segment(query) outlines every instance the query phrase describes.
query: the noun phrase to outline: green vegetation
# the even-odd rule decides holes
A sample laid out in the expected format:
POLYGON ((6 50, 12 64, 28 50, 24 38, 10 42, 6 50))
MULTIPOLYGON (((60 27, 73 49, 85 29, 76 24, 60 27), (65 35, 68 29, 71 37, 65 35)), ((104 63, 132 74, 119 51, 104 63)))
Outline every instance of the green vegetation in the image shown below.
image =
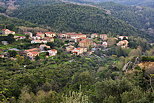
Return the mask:
POLYGON ((142 59, 143 62, 154 62, 154 56, 150 56, 150 57, 143 56, 142 59))
POLYGON ((7 8, 1 7, 0 8, 0 13, 5 13, 6 9, 7 8))
MULTIPOLYGON (((82 57, 71 56, 63 52, 58 56, 50 58, 43 60, 34 61, 32 62, 21 56, 17 56, 17 60, 0 59, 1 66, 0 69, 2 79, 1 80, 1 95, 3 95, 1 98, 2 101, 9 101, 13 102, 25 103, 30 102, 28 103, 36 102, 40 103, 44 101, 44 102, 49 103, 59 103, 63 101, 65 103, 73 103, 70 101, 79 101, 76 103, 85 103, 83 101, 98 103, 106 103, 108 101, 113 101, 117 103, 124 103, 132 101, 136 102, 143 101, 143 100, 149 103, 153 103, 153 92, 151 92, 147 89, 142 88, 143 83, 146 83, 146 87, 151 84, 146 81, 142 75, 142 70, 139 74, 134 73, 127 75, 121 72, 120 68, 113 66, 109 66, 106 70, 104 66, 101 70, 100 66, 103 66, 104 61, 100 61, 100 60, 96 58, 82 57), (137 94, 134 96, 131 94, 137 94), (27 65, 26 67, 23 65, 27 65)), ((106 61, 109 62, 111 61, 106 61)))
POLYGON ((16 5, 20 5, 21 8, 25 7, 23 8, 28 8, 32 6, 38 6, 43 5, 47 5, 59 3, 64 3, 60 1, 62 0, 16 0, 16 4, 15 2, 16 5))
MULTIPOLYGON (((136 63, 134 68, 134 64, 136 61, 136 57, 139 57, 139 60, 144 61, 153 61, 153 56, 142 56, 142 54, 153 55, 153 48, 149 45, 145 39, 139 38, 129 37, 129 41, 133 41, 132 42, 131 48, 127 48, 123 49, 119 47, 114 46, 107 48, 109 50, 104 49, 100 50, 89 56, 85 55, 80 56, 72 55, 64 50, 65 46, 65 42, 60 39, 56 38, 54 43, 46 43, 53 48, 58 50, 58 54, 55 56, 46 58, 46 52, 42 52, 39 56, 36 56, 35 61, 32 61, 25 56, 20 54, 20 52, 9 50, 5 52, 8 58, 0 58, 0 78, 1 76, 0 83, 0 101, 5 103, 9 102, 18 103, 56 103, 105 103, 116 102, 114 103, 138 102, 142 101, 146 103, 153 103, 154 99, 153 89, 154 83, 153 79, 149 82, 152 77, 153 71, 152 73, 149 69, 148 74, 138 66, 137 67, 136 63), (131 62, 127 68, 128 73, 123 69, 128 62, 131 62)), ((39 47, 39 44, 30 44, 30 41, 25 39, 26 40, 21 40, 15 41, 8 45, 2 50, 10 49, 12 45, 13 47, 22 50, 39 47)), ((9 37, 13 35, 9 35, 9 37)))
POLYGON ((119 19, 123 20, 128 23, 139 29, 143 29, 147 30, 149 28, 154 28, 154 20, 153 22, 154 16, 154 9, 150 8, 143 7, 131 6, 122 5, 111 2, 107 2, 105 3, 101 3, 96 6, 98 6, 104 8, 108 10, 111 10, 111 15, 119 19))
POLYGON ((106 33, 110 32, 114 33, 123 34, 140 35, 140 33, 136 29, 122 21, 107 15, 102 10, 92 7, 84 6, 69 4, 61 4, 57 5, 33 7, 25 9, 25 8, 18 10, 11 15, 22 19, 27 20, 31 22, 52 27, 53 30, 60 32, 91 32, 106 33), (117 28, 118 26, 118 30, 117 28))
MULTIPOLYGON (((35 24, 41 25, 57 32, 71 32, 94 33, 109 33, 107 42, 109 43, 109 47, 102 47, 101 43, 105 42, 99 38, 91 39, 99 45, 95 48, 91 47, 88 49, 97 49, 94 53, 90 55, 91 50, 81 55, 73 55, 65 50, 70 40, 61 39, 57 37, 54 38, 54 42, 49 42, 45 45, 52 47, 49 49, 56 49, 58 52, 56 56, 51 56, 47 57, 48 53, 44 51, 37 51, 41 54, 34 56, 35 61, 29 59, 24 50, 35 48, 39 48, 40 44, 39 43, 31 44, 31 39, 15 40, 13 35, 4 36, 0 36, 0 41, 4 41, 8 41, 9 45, 4 45, 0 42, 0 102, 5 103, 154 103, 154 73, 152 64, 154 60, 154 45, 142 37, 153 39, 146 35, 144 32, 142 33, 137 29, 153 27, 153 10, 145 8, 139 12, 149 18, 146 22, 143 18, 133 13, 135 12, 139 13, 137 8, 116 5, 111 3, 111 5, 105 4, 106 8, 112 10, 112 15, 107 15, 104 10, 93 7, 62 3, 60 4, 54 4, 60 2, 56 0, 17 0, 15 4, 20 6, 12 15, 22 19, 11 18, 4 16, 0 16, 1 29, 7 28, 16 31, 18 26, 22 26, 35 27, 35 24), (115 39, 118 35, 128 35, 128 47, 124 48, 116 46, 116 43, 121 40, 115 39), (142 25, 147 22, 150 22, 150 25, 142 25), (131 25, 126 23, 127 19, 131 25), (118 16, 121 12, 122 17, 118 16), (125 17, 127 13, 128 18, 125 17), (111 7, 112 4, 115 7, 111 7), (119 19, 115 18, 119 17, 119 19), (136 23, 140 21, 140 23, 136 23)), ((23 34, 18 33, 14 36, 23 36, 23 34)), ((42 29, 39 28, 34 28, 38 31, 42 29)), ((79 47, 77 42, 74 47, 79 47)), ((81 0, 72 0, 75 1, 83 1, 81 0)), ((47 46, 43 49, 47 50, 47 46)), ((33 28, 30 29, 34 32, 33 28)), ((1 1, 7 1, 5 0, 0 0, 1 1)), ((102 6, 102 4, 98 6, 102 6)))
POLYGON ((32 27, 36 27, 36 25, 32 23, 19 19, 15 18, 11 18, 1 15, 0 16, 0 29, 2 29, 6 27, 9 29, 14 30, 15 30, 17 26, 25 26, 32 27))

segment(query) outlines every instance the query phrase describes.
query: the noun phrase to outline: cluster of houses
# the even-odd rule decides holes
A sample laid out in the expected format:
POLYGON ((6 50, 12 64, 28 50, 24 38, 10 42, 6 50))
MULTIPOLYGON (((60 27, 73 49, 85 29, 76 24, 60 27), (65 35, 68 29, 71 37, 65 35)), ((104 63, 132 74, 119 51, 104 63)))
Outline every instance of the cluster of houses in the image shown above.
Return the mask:
MULTIPOLYGON (((38 32, 34 34, 30 32, 24 32, 24 36, 15 36, 13 37, 17 40, 22 39, 26 39, 26 35, 31 40, 31 44, 40 43, 40 44, 39 48, 33 48, 26 50, 24 50, 24 52, 30 59, 34 60, 36 56, 40 56, 38 55, 43 52, 47 52, 48 54, 47 56, 56 56, 58 51, 54 49, 50 49, 52 48, 46 44, 49 42, 54 42, 54 39, 55 37, 58 38, 63 41, 68 41, 68 43, 64 45, 66 46, 65 50, 70 53, 77 55, 86 54, 86 53, 91 54, 98 48, 102 47, 103 48, 107 48, 109 45, 111 43, 107 41, 110 39, 107 34, 99 34, 95 33, 90 35, 89 34, 75 33, 59 33, 59 34, 52 32, 38 32), (97 39, 102 42, 97 43, 93 40, 97 39)), ((118 36, 118 38, 114 38, 114 39, 119 42, 116 42, 116 45, 121 47, 123 48, 127 48, 129 43, 128 41, 128 37, 126 36, 118 36)), ((13 34, 15 34, 16 33, 7 29, 4 29, 2 30, 4 35, 13 34)))
POLYGON ((30 38, 31 40, 32 45, 34 43, 42 43, 46 44, 48 42, 54 42, 54 38, 56 35, 56 33, 52 32, 47 32, 43 33, 41 32, 37 32, 34 36, 33 33, 29 32, 25 32, 24 34, 29 36, 29 40, 30 38))
POLYGON ((35 57, 40 55, 40 53, 45 52, 46 53, 46 57, 51 56, 56 56, 58 51, 55 49, 51 49, 50 46, 44 45, 46 44, 42 44, 38 47, 40 48, 34 48, 26 50, 24 50, 24 52, 28 58, 29 57, 31 60, 35 60, 35 57))

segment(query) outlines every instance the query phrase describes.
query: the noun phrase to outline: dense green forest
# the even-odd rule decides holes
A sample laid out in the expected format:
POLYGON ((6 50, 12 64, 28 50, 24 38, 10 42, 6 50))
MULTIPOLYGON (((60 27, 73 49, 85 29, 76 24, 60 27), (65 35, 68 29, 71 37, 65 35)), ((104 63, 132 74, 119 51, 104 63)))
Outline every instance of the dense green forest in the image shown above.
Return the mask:
POLYGON ((111 10, 111 15, 122 20, 123 20, 137 28, 142 29, 154 28, 154 9, 150 8, 143 7, 131 6, 127 6, 119 4, 118 4, 111 2, 107 2, 105 3, 101 3, 97 5, 101 7, 102 7, 108 10, 111 10))
POLYGON ((49 28, 53 31, 58 32, 73 32, 94 33, 108 33, 110 32, 115 34, 116 36, 117 34, 124 35, 138 35, 145 38, 151 39, 153 38, 147 34, 150 32, 145 32, 146 30, 150 28, 150 31, 152 27, 153 29, 153 9, 148 8, 144 8, 141 12, 138 8, 133 7, 129 7, 116 4, 105 3, 97 5, 98 7, 93 7, 91 6, 95 4, 89 3, 92 5, 90 6, 77 5, 61 2, 63 1, 55 0, 42 0, 44 1, 36 0, 17 0, 14 5, 17 7, 15 11, 8 12, 8 10, 7 9, 7 13, 13 13, 8 15, 11 16, 16 17, 20 19, 21 19, 34 23, 38 25, 44 25, 44 26, 49 28), (101 7, 112 10, 111 11, 112 15, 108 15, 104 9, 99 8, 101 7), (137 29, 142 29, 143 31, 142 33, 140 30, 137 29), (114 6, 113 8, 111 7, 114 6), (120 9, 119 11, 117 10, 120 9), (126 15, 129 14, 131 15, 126 15))
MULTIPOLYGON (((20 19, 7 17, 2 15, 0 15, 0 28, 2 29, 6 27, 4 26, 9 26, 7 27, 12 26, 12 28, 14 28, 18 26, 23 26, 32 27, 36 27, 36 25, 34 24, 20 19)), ((14 29, 9 28, 12 30, 14 29)))
POLYGON ((129 102, 138 103, 142 102, 143 103, 153 103, 154 99, 154 93, 149 82, 149 78, 146 77, 145 72, 138 67, 136 67, 134 72, 130 73, 126 73, 122 71, 121 65, 123 64, 126 59, 122 57, 118 58, 113 56, 107 58, 101 59, 94 55, 90 57, 82 56, 72 56, 68 54, 64 52, 59 52, 58 56, 50 58, 43 60, 31 61, 21 56, 16 56, 17 60, 0 59, 1 66, 0 67, 0 74, 1 80, 0 78, 1 87, 0 85, 1 90, 0 91, 1 95, 0 99, 5 103, 9 101, 12 103, 125 103, 129 102))
MULTIPOLYGON (((0 13, 4 13, 0 17, 0 29, 5 29, 5 28, 16 31, 17 34, 13 35, 12 34, 0 36, 0 47, 0 103, 154 103, 154 43, 149 42, 149 40, 154 40, 154 38, 143 31, 139 31, 142 29, 154 28, 154 9, 145 7, 128 6, 112 3, 114 2, 95 4, 92 6, 91 0, 66 0, 69 1, 73 1, 81 3, 90 3, 91 5, 88 6, 65 3, 60 0, 16 0, 14 5, 18 8, 10 12, 8 17, 6 12, 8 4, 7 0, 0 0, 6 3, 5 7, 0 7, 0 13), (35 39, 36 31, 46 32, 39 27, 43 27, 52 32, 56 32, 56 35, 65 32, 84 32, 88 39, 92 40, 92 45, 88 49, 88 51, 80 55, 76 55, 66 51, 66 47, 74 45, 77 48, 83 48, 77 45, 80 42, 73 42, 72 38, 61 38, 58 36, 54 37, 54 42, 49 42, 45 44, 41 43, 34 44, 30 42, 35 39), (59 52, 54 56, 47 56, 46 50, 50 50, 46 47, 43 48, 44 50, 39 51, 39 55, 35 56, 33 61, 29 58, 25 51, 29 49, 39 49, 42 44, 50 47, 50 49, 55 49, 59 52), (17 29, 20 26, 31 28, 33 35, 32 39, 29 35, 24 35, 22 31, 19 33, 17 29), (108 37, 108 40, 103 40, 98 37, 90 38, 92 33, 99 33, 97 34, 106 33, 108 37), (127 47, 117 46, 120 41, 127 41, 128 45, 127 47), (124 37, 123 40, 117 37, 121 35, 128 36, 128 38, 124 37), (26 39, 16 39, 15 36, 22 36, 26 39), (104 42, 108 44, 107 47, 101 46, 104 42), (112 14, 107 14, 105 10, 110 10, 112 14), (7 40, 8 44, 3 43, 7 40), (36 29, 32 27, 38 27, 36 29)), ((103 1, 105 0, 97 0, 97 2, 103 1)))
POLYGON ((29 7, 34 6, 47 5, 59 3, 64 3, 60 0, 16 0, 16 1, 15 5, 19 5, 21 7, 29 7))
POLYGON ((108 2, 113 2, 121 4, 130 5, 142 6, 153 7, 154 7, 154 1, 152 0, 65 0, 67 1, 71 1, 79 3, 95 3, 108 2))
POLYGON ((51 27, 55 30, 61 32, 65 31, 66 32, 91 32, 106 33, 110 32, 120 34, 126 34, 137 35, 141 34, 138 31, 138 30, 122 21, 107 15, 103 11, 93 7, 83 6, 76 5, 70 4, 61 4, 57 5, 45 6, 34 7, 26 9, 25 8, 23 9, 18 10, 11 15, 19 18, 22 19, 35 23, 43 25, 47 25, 51 27), (118 26, 118 30, 117 28, 118 26))
POLYGON ((0 13, 5 13, 6 9, 7 8, 1 7, 0 8, 0 13))

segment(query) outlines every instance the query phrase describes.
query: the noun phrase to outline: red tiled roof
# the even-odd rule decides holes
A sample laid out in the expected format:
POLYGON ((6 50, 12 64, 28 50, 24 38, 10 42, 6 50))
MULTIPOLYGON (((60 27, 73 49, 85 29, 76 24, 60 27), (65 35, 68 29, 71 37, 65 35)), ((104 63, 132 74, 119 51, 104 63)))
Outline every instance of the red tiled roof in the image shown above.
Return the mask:
POLYGON ((76 50, 80 50, 82 48, 76 48, 76 50))
POLYGON ((48 50, 51 51, 56 52, 58 50, 54 49, 50 49, 52 50, 48 50))
POLYGON ((95 34, 91 34, 94 35, 99 35, 97 33, 93 33, 95 34))
POLYGON ((70 33, 66 33, 66 35, 84 35, 86 34, 82 34, 70 33))
POLYGON ((81 38, 77 38, 80 39, 86 39, 86 37, 79 37, 81 38))
POLYGON ((38 55, 40 53, 38 52, 30 52, 31 54, 38 55))
POLYGON ((8 30, 10 29, 2 29, 2 31, 8 30))
POLYGON ((37 48, 31 48, 33 49, 24 50, 28 52, 36 51, 39 49, 37 48))
POLYGON ((13 32, 15 31, 11 31, 9 32, 13 32))
POLYGON ((81 43, 85 43, 91 41, 90 39, 85 39, 81 41, 79 42, 81 43))

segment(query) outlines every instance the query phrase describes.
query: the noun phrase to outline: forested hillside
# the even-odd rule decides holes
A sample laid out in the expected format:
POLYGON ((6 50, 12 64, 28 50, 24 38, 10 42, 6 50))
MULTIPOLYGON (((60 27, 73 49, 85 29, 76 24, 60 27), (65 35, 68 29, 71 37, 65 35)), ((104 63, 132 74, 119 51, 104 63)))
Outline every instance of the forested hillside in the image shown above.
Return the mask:
POLYGON ((122 21, 112 17, 105 14, 104 11, 93 7, 84 6, 69 4, 60 4, 58 5, 44 6, 34 7, 25 9, 20 9, 13 13, 12 16, 29 21, 35 23, 43 25, 47 25, 52 27, 55 30, 59 32, 64 32, 62 31, 71 32, 90 32, 107 33, 109 32, 121 34, 126 34, 139 35, 139 32, 133 27, 129 25, 122 21), (118 30, 117 28, 118 26, 118 30))
MULTIPOLYGON (((48 27, 52 30, 58 32, 76 32, 95 33, 95 32, 102 33, 108 33, 110 32, 115 34, 134 35, 139 35, 143 37, 150 38, 145 32, 141 32, 136 29, 145 29, 146 27, 146 30, 152 26, 153 26, 152 19, 152 12, 148 10, 144 10, 144 13, 148 11, 148 14, 143 14, 148 16, 145 17, 139 16, 139 18, 137 18, 136 14, 132 13, 133 14, 129 17, 125 18, 125 15, 130 11, 122 13, 122 16, 120 10, 117 14, 117 12, 112 13, 115 15, 107 15, 105 10, 99 8, 103 6, 104 9, 104 4, 97 5, 93 5, 96 6, 92 8, 93 4, 85 6, 79 5, 69 4, 69 2, 65 3, 65 1, 57 0, 16 0, 15 3, 11 3, 11 8, 13 4, 16 9, 12 10, 11 10, 9 6, 7 2, 5 2, 7 7, 7 4, 8 8, 6 7, 6 12, 4 8, 1 11, 11 16, 15 17, 38 24, 39 25, 45 25, 43 26, 48 27), (148 20, 144 21, 146 17, 148 17, 148 20), (143 20, 143 22, 138 22, 139 20, 143 20), (121 16, 123 17, 119 17, 119 13, 121 16), (146 25, 141 24, 143 23, 145 24, 146 21, 146 25), (137 22, 132 22, 134 20, 137 22), (151 24, 148 23, 150 22, 151 24)), ((87 1, 83 1, 79 2, 81 1, 74 1, 82 3, 84 2, 88 3, 87 1)), ((117 8, 121 8, 121 6, 117 5, 117 8)), ((107 8, 105 9, 111 9, 109 8, 105 7, 107 8)))
POLYGON ((21 7, 26 7, 35 6, 46 5, 47 3, 47 5, 59 3, 63 3, 62 0, 16 0, 16 1, 15 5, 19 5, 21 7))
POLYGON ((154 29, 154 9, 150 8, 143 7, 133 6, 127 6, 119 4, 118 4, 111 2, 105 2, 107 3, 102 3, 98 4, 98 6, 106 9, 111 11, 111 15, 119 19, 123 20, 129 24, 130 24, 137 28, 141 30, 142 29, 144 31, 148 31, 148 29, 154 29))
POLYGON ((11 28, 16 28, 18 26, 33 27, 35 27, 38 26, 34 24, 20 19, 7 17, 6 16, 0 15, 0 27, 2 30, 5 26, 9 26, 9 25, 13 27, 11 28))
MULTIPOLYGON (((66 0, 40 0, 0 0, 0 103, 154 103, 154 25, 154 9, 145 7, 136 6, 136 5, 140 0, 129 0, 114 0, 123 4, 126 1, 127 6, 125 5, 118 4, 111 2, 97 4, 101 1, 109 1, 107 0, 96 0, 92 3, 93 0, 66 0), (128 6, 133 4, 135 5, 135 6, 128 6)), ((140 1, 152 1, 154 0, 142 0, 140 1)))
POLYGON ((143 6, 150 4, 152 5, 154 2, 153 0, 75 0, 78 1, 84 1, 97 2, 108 2, 112 1, 116 3, 124 4, 129 5, 145 5, 143 6))

